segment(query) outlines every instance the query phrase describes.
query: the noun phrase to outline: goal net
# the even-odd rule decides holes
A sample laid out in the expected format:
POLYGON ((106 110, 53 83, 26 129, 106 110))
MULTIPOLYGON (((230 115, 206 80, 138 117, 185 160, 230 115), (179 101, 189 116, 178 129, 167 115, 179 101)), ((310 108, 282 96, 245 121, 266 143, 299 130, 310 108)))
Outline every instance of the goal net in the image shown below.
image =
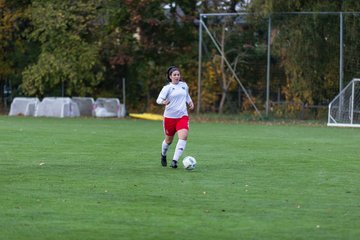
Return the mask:
POLYGON ((35 113, 35 117, 57 117, 61 118, 68 117, 76 117, 80 116, 80 114, 78 106, 75 102, 70 99, 72 98, 66 98, 58 97, 60 98, 52 97, 45 97, 38 106, 35 113))
POLYGON ((125 115, 125 108, 124 104, 120 104, 120 103, 119 99, 115 98, 97 98, 94 105, 95 116, 98 117, 124 117, 125 115))
POLYGON ((94 106, 95 102, 93 98, 89 97, 72 97, 72 99, 78 106, 80 112, 80 116, 95 116, 94 106))
POLYGON ((353 127, 360 127, 360 79, 353 79, 334 99, 329 105, 328 118, 328 126, 353 127))
POLYGON ((18 98, 14 98, 10 108, 9 116, 34 116, 36 108, 39 103, 40 102, 38 98, 16 97, 18 98))

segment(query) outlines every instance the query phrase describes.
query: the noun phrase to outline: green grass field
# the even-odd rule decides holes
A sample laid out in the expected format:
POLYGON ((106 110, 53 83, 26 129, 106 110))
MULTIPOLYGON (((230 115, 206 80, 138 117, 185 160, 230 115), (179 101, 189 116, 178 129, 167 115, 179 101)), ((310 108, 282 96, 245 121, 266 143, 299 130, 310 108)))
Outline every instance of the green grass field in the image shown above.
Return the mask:
MULTIPOLYGON (((0 124, 0 240, 59 239, 70 240, 89 239, 296 239, 360 239, 360 129, 330 128, 324 126, 241 123, 208 123, 192 122, 188 144, 183 156, 193 155, 199 163, 193 172, 182 169, 162 168, 160 164, 160 149, 163 135, 161 122, 126 119, 58 119, 11 117, 1 116, 0 124)), ((173 144, 168 155, 171 160, 174 148, 173 144)))

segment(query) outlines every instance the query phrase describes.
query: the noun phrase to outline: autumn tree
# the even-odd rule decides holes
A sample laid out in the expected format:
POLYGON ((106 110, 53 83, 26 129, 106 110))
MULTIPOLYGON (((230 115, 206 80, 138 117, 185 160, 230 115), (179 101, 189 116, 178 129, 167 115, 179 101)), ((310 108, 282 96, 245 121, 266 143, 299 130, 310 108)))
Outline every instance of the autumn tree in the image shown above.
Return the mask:
MULTIPOLYGON (((251 3, 251 11, 265 17, 271 16, 272 20, 272 51, 274 55, 280 63, 286 76, 286 82, 283 84, 282 91, 287 101, 291 101, 312 104, 322 104, 326 103, 337 94, 339 81, 339 46, 340 27, 339 24, 339 14, 316 14, 316 12, 326 12, 355 11, 359 9, 359 3, 352 1, 317 1, 305 0, 287 1, 283 0, 279 1, 269 0, 266 1, 254 0, 251 3), (285 14, 288 12, 314 12, 314 14, 299 15, 293 14, 285 14)), ((352 50, 359 49, 356 42, 349 39, 353 38, 357 38, 359 30, 357 20, 353 21, 344 21, 344 28, 353 30, 346 30, 345 35, 345 42, 348 42, 347 47, 351 46, 352 50)), ((350 63, 354 57, 350 57, 349 48, 345 48, 344 62, 350 63)), ((348 16, 347 19, 353 16, 348 16)))
MULTIPOLYGON (((211 93, 217 95, 212 104, 219 113, 231 110, 240 111, 242 103, 240 99, 242 94, 245 96, 239 82, 246 82, 245 88, 256 86, 254 72, 251 68, 256 61, 257 54, 254 50, 257 42, 256 35, 256 30, 251 27, 251 24, 245 16, 235 15, 221 15, 217 16, 210 16, 202 18, 214 40, 211 39, 206 31, 204 31, 203 38, 203 60, 204 64, 203 69, 204 74, 203 79, 202 98, 204 110, 208 109, 210 104, 209 99, 214 99, 211 93), (233 96, 237 92, 237 101, 234 101, 233 96), (247 74, 250 70, 253 74, 247 74), (210 85, 213 88, 209 89, 210 85)), ((210 12, 231 12, 244 11, 246 6, 245 1, 215 1, 216 5, 209 6, 208 2, 203 3, 203 8, 210 12)))

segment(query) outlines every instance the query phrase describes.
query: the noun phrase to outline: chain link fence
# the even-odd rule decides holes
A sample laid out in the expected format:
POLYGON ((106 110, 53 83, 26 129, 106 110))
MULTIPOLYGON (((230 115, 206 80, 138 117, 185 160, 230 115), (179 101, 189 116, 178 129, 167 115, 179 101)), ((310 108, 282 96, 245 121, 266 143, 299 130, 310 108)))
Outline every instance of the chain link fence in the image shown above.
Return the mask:
POLYGON ((199 38, 199 67, 197 112, 216 111, 220 113, 233 113, 252 112, 256 115, 263 117, 274 117, 304 119, 326 119, 328 104, 350 80, 360 75, 360 40, 360 22, 359 13, 329 12, 295 12, 293 13, 275 13, 271 16, 265 17, 247 13, 223 14, 204 14, 200 15, 199 38))

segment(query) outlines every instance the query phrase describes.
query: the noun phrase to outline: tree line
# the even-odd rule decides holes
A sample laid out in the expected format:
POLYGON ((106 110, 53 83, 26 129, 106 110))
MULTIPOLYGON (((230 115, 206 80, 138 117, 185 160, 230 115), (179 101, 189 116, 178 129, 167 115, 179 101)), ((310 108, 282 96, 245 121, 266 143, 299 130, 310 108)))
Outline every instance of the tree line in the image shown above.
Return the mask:
MULTIPOLYGON (((168 66, 177 64, 182 70, 182 76, 189 85, 195 103, 197 95, 198 48, 199 13, 247 11, 254 14, 253 22, 277 12, 290 12, 311 11, 356 12, 360 6, 357 1, 269 0, 236 1, 228 0, 197 1, 129 0, 88 0, 84 1, 64 0, 0 0, 0 82, 3 98, 10 92, 4 90, 10 88, 12 96, 35 96, 41 98, 47 96, 71 96, 120 97, 123 91, 122 79, 126 78, 126 96, 128 109, 139 112, 159 110, 154 101, 166 81, 165 73, 168 66)), ((337 85, 336 61, 323 61, 337 52, 336 37, 335 29, 327 28, 328 20, 322 18, 323 22, 315 26, 317 35, 313 37, 313 19, 308 19, 309 23, 304 26, 303 19, 295 18, 289 22, 278 19, 273 31, 281 29, 276 36, 280 39, 273 47, 277 61, 281 62, 279 69, 274 68, 273 72, 281 72, 282 78, 272 80, 281 84, 281 95, 288 101, 300 101, 316 104, 334 96, 333 85, 337 85), (334 41, 333 47, 321 48, 323 41, 334 41), (319 52, 306 52, 314 44, 319 45, 319 52), (302 26, 297 35, 284 29, 293 29, 296 26, 302 26)), ((231 104, 231 92, 237 90, 237 84, 230 78, 220 74, 227 71, 219 55, 215 54, 204 58, 203 64, 208 70, 204 75, 203 99, 204 103, 203 111, 232 111, 231 104)), ((228 41, 226 48, 235 49, 227 53, 233 64, 239 64, 238 70, 243 79, 247 79, 247 87, 254 90, 265 88, 259 77, 253 77, 262 74, 254 70, 260 56, 267 53, 254 48, 236 48, 239 40, 235 38, 228 41)), ((356 36, 349 34, 348 42, 354 45, 347 49, 353 63, 350 76, 360 70, 356 67, 359 62, 355 52, 360 48, 356 36)), ((246 36, 253 42, 258 42, 259 34, 265 38, 265 29, 258 28, 260 33, 246 36)), ((360 28, 358 19, 345 27, 356 34, 360 28)), ((254 101, 260 101, 261 95, 253 94, 254 101)), ((238 109, 246 109, 246 102, 242 102, 238 109)))

